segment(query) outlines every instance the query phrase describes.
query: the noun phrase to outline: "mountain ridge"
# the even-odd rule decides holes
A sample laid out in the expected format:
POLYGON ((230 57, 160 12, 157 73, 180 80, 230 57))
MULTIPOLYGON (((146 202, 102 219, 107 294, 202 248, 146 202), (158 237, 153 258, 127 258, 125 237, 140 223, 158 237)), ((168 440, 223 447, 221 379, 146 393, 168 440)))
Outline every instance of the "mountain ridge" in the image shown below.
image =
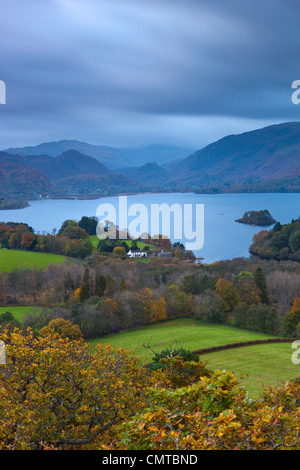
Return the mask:
POLYGON ((120 192, 135 192, 137 189, 142 190, 144 187, 128 176, 111 171, 97 160, 92 157, 81 154, 74 150, 70 150, 57 157, 50 157, 46 155, 41 155, 25 157, 0 152, 0 176, 1 180, 0 197, 8 197, 14 199, 19 198, 34 199, 38 197, 55 197, 59 196, 64 197, 70 195, 94 195, 102 196, 120 192))
POLYGON ((73 149, 64 152, 60 155, 56 157, 52 157, 45 155, 27 156, 23 157, 25 163, 30 166, 40 170, 48 177, 50 181, 61 180, 59 179, 80 175, 94 174, 102 176, 113 172, 103 164, 94 158, 83 154, 73 149))
POLYGON ((260 129, 239 134, 232 134, 212 143, 182 160, 168 164, 164 167, 173 175, 172 181, 176 182, 176 175, 180 171, 180 182, 203 184, 208 177, 223 182, 236 181, 243 178, 256 178, 260 181, 268 181, 300 175, 300 122, 293 122, 268 126, 260 129))
POLYGON ((4 152, 0 152, 0 179, 1 183, 0 188, 0 197, 4 198, 15 199, 34 197, 37 193, 43 193, 44 195, 51 196, 55 195, 55 191, 48 179, 40 170, 31 167, 26 164, 21 156, 12 156, 4 152))
POLYGON ((77 140, 66 140, 42 143, 35 146, 19 147, 11 147, 2 151, 13 155, 30 156, 47 155, 51 157, 56 157, 69 150, 76 150, 85 155, 91 156, 107 166, 111 170, 116 171, 122 168, 137 166, 137 162, 141 166, 150 161, 155 161, 160 164, 164 164, 172 160, 176 160, 180 158, 187 157, 193 150, 178 147, 171 145, 159 145, 159 144, 136 147, 118 148, 110 146, 90 144, 86 142, 82 142, 77 140))
MULTIPOLYGON (((34 178, 37 179, 36 189, 45 187, 49 193, 99 195, 140 192, 163 191, 188 191, 213 193, 218 192, 300 192, 300 122, 276 124, 239 134, 231 134, 210 144, 186 157, 162 164, 152 160, 143 164, 142 158, 138 160, 138 165, 129 165, 113 170, 95 158, 73 149, 68 150, 55 157, 47 155, 26 155, 22 156, 1 151, 0 167, 3 183, 10 194, 12 190, 9 186, 12 173, 19 182, 21 195, 27 194, 25 180, 22 187, 22 176, 29 179, 29 187, 34 178), (30 174, 29 168, 35 169, 30 174)), ((12 181, 13 194, 17 193, 17 188, 12 181)), ((109 154, 109 147, 105 149, 109 154)))

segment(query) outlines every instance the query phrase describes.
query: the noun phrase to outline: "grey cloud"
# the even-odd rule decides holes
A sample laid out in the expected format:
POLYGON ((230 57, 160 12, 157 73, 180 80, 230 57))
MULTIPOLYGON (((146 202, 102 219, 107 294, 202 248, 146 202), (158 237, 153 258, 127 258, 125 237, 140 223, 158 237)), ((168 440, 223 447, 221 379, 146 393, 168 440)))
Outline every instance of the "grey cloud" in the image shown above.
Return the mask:
MULTIPOLYGON (((300 55, 299 26, 300 4, 295 0, 254 0, 250 3, 239 0, 146 0, 43 0, 1 0, 3 7, 0 59, 2 65, 0 78, 7 83, 7 106, 0 108, 0 122, 7 135, 1 135, 0 144, 15 135, 15 140, 30 138, 32 145, 50 136, 54 139, 62 133, 86 139, 118 145, 118 141, 130 140, 132 145, 138 140, 170 140, 184 128, 186 141, 197 140, 194 126, 188 131, 188 123, 199 121, 199 133, 205 133, 205 116, 224 122, 224 134, 236 125, 239 130, 246 123, 274 122, 299 119, 300 109, 291 104, 291 82, 298 78, 298 59, 300 55)), ((213 137, 213 130, 207 127, 207 133, 213 137)))

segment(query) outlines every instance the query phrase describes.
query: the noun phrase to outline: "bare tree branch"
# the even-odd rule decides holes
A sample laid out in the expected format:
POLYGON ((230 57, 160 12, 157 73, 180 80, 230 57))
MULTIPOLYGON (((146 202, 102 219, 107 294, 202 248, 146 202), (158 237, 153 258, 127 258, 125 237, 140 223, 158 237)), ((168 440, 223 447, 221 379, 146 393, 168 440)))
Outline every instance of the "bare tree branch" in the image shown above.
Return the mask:
POLYGON ((168 358, 173 359, 176 354, 174 354, 175 352, 176 347, 178 344, 178 343, 177 339, 173 336, 175 342, 173 347, 169 354, 165 355, 164 354, 160 354, 156 352, 151 348, 150 343, 152 339, 152 336, 150 339, 148 343, 147 344, 143 343, 142 346, 148 349, 150 349, 153 354, 158 357, 163 358, 168 358))

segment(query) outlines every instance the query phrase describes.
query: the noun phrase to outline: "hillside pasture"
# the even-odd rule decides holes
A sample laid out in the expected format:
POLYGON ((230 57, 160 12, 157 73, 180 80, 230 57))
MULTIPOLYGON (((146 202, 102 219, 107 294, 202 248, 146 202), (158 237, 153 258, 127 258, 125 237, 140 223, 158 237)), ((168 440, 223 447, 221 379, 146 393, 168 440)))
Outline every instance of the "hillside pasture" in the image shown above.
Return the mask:
POLYGON ((55 264, 59 264, 65 261, 66 257, 61 255, 28 251, 14 250, 9 250, 5 248, 0 248, 0 273, 5 272, 10 272, 16 269, 26 269, 24 268, 33 269, 31 268, 41 269, 45 268, 50 265, 55 264))
MULTIPOLYGON (((252 331, 222 325, 218 325, 187 319, 177 319, 115 334, 89 341, 93 349, 97 343, 104 345, 110 344, 114 347, 119 347, 133 351, 145 362, 150 362, 153 355, 150 349, 145 348, 142 344, 149 344, 154 351, 159 353, 164 349, 173 347, 175 337, 178 343, 177 348, 181 347, 191 351, 241 342, 271 339, 276 339, 274 336, 252 331)), ((291 358, 294 351, 291 347, 291 343, 273 343, 247 346, 201 355, 201 360, 207 362, 207 366, 212 369, 229 370, 233 371, 238 378, 243 378, 243 383, 247 391, 253 395, 259 395, 262 391, 262 386, 275 386, 283 382, 300 376, 300 366, 294 365, 291 358)))
POLYGON ((151 348, 158 352, 166 348, 172 348, 174 344, 174 337, 178 343, 178 346, 193 351, 205 348, 219 346, 242 341, 265 340, 263 339, 274 338, 274 336, 252 331, 245 330, 223 325, 217 325, 191 319, 177 319, 173 320, 154 324, 132 330, 128 330, 101 338, 90 341, 92 347, 98 343, 105 345, 110 344, 115 347, 120 347, 129 350, 134 351, 141 359, 146 361, 151 360, 153 354, 150 350, 145 348, 143 344, 150 344, 151 348))

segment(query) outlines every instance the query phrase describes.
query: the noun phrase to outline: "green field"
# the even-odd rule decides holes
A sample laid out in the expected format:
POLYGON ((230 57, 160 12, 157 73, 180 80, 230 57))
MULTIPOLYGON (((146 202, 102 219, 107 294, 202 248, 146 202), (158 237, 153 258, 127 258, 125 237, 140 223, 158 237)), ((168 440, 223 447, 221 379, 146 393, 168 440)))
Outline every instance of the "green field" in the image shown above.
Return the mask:
MULTIPOLYGON (((174 336, 178 342, 178 346, 192 351, 200 349, 244 341, 250 341, 270 338, 274 336, 235 328, 229 326, 208 324, 203 322, 186 319, 180 319, 123 332, 88 342, 93 346, 99 343, 105 345, 110 344, 115 347, 120 347, 133 351, 145 361, 149 361, 153 355, 151 351, 143 347, 143 343, 150 343, 151 347, 157 352, 174 345, 174 336)), ((231 370, 239 377, 244 376, 243 383, 248 391, 254 395, 259 394, 262 389, 261 384, 268 386, 273 386, 290 379, 300 376, 300 366, 294 365, 291 360, 292 351, 290 343, 248 346, 204 355, 200 358, 208 362, 208 367, 212 369, 231 370)))
POLYGON ((98 239, 97 235, 91 235, 89 238, 92 243, 93 247, 96 248, 97 248, 98 243, 99 241, 99 237, 98 239))
POLYGON ((41 269, 46 267, 51 264, 59 264, 65 261, 65 257, 60 255, 44 253, 26 251, 16 250, 10 250, 3 248, 0 251, 0 272, 10 272, 15 269, 22 268, 34 268, 41 269))
POLYGON ((43 307, 29 306, 7 306, 3 307, 0 307, 0 315, 4 313, 8 312, 12 313, 15 319, 21 323, 24 315, 28 313, 35 313, 41 311, 43 307))
POLYGON ((105 345, 110 344, 116 347, 121 347, 128 350, 135 351, 138 356, 145 360, 151 359, 152 355, 151 351, 143 347, 143 343, 150 343, 151 347, 158 352, 167 347, 173 347, 175 337, 179 346, 192 351, 204 348, 223 345, 230 343, 235 343, 241 341, 248 341, 272 338, 273 336, 251 331, 238 329, 233 327, 221 325, 216 325, 195 320, 187 319, 177 319, 161 323, 157 323, 144 327, 126 331, 89 341, 93 346, 98 343, 105 345))
POLYGON ((262 383, 266 386, 275 386, 281 383, 300 376, 300 365, 293 365, 291 358, 293 351, 290 343, 276 343, 274 344, 266 344, 243 347, 209 354, 201 356, 202 359, 208 362, 208 367, 212 369, 225 369, 233 371, 236 377, 244 376, 243 383, 248 392, 253 395, 258 395, 262 389, 262 383))
MULTIPOLYGON (((273 338, 273 336, 223 325, 215 325, 188 319, 178 319, 127 331, 88 341, 93 348, 98 344, 106 345, 110 344, 115 348, 120 347, 134 352, 144 361, 150 361, 154 354, 142 345, 149 343, 153 350, 160 353, 163 349, 173 347, 175 337, 178 343, 177 347, 182 347, 192 351, 204 348, 217 346, 244 341, 249 341, 273 338)), ((300 365, 293 365, 291 358, 293 351, 290 343, 274 343, 241 347, 202 355, 201 359, 205 361, 210 369, 232 370, 237 377, 242 379, 243 384, 250 394, 259 395, 262 389, 262 383, 266 386, 273 386, 296 377, 300 377, 300 365)), ((39 312, 43 307, 23 306, 0 307, 0 313, 11 312, 17 320, 21 322, 24 314, 39 312)))

